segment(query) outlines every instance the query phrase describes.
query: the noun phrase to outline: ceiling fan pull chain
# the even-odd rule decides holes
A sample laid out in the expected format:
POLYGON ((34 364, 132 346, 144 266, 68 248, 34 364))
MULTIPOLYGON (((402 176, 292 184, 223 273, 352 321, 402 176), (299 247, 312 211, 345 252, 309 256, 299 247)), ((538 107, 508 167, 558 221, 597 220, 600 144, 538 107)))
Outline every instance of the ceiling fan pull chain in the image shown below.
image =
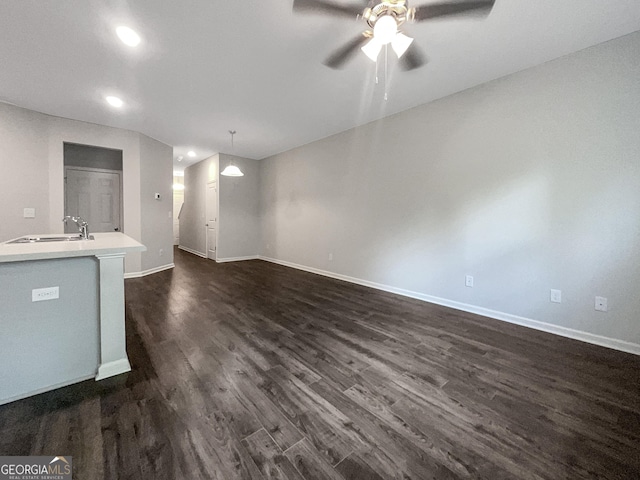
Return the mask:
POLYGON ((388 45, 389 44, 385 45, 385 55, 384 74, 384 100, 387 101, 388 99, 388 45))

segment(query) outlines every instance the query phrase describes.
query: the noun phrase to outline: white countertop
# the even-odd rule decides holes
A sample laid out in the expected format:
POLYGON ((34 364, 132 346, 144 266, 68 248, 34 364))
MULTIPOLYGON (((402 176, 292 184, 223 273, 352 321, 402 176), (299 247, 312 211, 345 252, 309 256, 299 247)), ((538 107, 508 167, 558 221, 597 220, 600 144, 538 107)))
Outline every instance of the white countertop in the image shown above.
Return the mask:
MULTIPOLYGON (((145 251, 146 247, 132 238, 120 232, 111 232, 109 233, 93 233, 94 240, 67 241, 34 243, 0 243, 0 263, 35 260, 89 256, 145 251)), ((52 236, 50 233, 41 235, 27 235, 41 237, 52 236)))

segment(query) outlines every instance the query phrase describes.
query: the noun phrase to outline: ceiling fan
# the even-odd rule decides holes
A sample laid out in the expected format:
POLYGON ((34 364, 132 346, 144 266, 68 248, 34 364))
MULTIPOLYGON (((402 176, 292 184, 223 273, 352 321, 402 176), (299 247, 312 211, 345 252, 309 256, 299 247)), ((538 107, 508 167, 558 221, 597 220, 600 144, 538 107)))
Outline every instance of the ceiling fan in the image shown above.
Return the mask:
POLYGON ((425 64, 425 58, 421 50, 413 43, 413 39, 403 33, 400 28, 404 23, 419 22, 433 19, 471 14, 489 14, 496 0, 453 0, 412 7, 408 7, 408 0, 377 0, 366 0, 361 4, 345 4, 324 0, 293 0, 293 11, 312 12, 350 17, 362 17, 369 28, 330 55, 325 61, 325 65, 335 69, 340 68, 360 49, 375 62, 383 47, 390 44, 400 61, 401 69, 412 70, 425 64))

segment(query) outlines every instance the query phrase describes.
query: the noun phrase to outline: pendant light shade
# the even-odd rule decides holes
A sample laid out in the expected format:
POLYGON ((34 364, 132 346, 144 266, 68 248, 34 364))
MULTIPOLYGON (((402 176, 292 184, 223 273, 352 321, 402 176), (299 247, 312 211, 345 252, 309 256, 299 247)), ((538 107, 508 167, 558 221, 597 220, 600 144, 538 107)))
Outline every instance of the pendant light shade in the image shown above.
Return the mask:
POLYGON ((382 45, 376 38, 372 38, 368 43, 364 45, 361 49, 367 56, 369 58, 373 61, 377 61, 377 58, 381 50, 382 45))
MULTIPOLYGON (((223 176, 240 177, 244 175, 241 170, 230 161, 230 162, 224 169, 220 174, 223 176)), ((231 149, 233 154, 234 136, 236 132, 235 130, 228 130, 231 135, 231 149)))
POLYGON ((401 58, 402 56, 407 50, 412 43, 413 42, 413 38, 407 36, 399 32, 398 32, 394 38, 391 43, 392 47, 398 58, 401 58))
POLYGON ((226 176, 239 177, 244 175, 240 169, 237 166, 230 164, 225 167, 225 168, 221 173, 221 175, 226 176))

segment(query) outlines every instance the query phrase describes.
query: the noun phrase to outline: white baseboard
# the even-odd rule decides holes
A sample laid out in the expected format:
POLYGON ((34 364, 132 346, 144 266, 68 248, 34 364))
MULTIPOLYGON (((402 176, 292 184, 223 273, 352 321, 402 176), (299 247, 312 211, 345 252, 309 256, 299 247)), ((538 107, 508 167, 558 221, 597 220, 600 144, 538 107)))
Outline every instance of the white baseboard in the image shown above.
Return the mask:
POLYGON ((124 276, 125 279, 134 278, 139 278, 148 275, 156 273, 176 267, 174 263, 170 263, 165 265, 139 272, 125 273, 124 276))
POLYGON ((633 354, 640 355, 640 344, 625 341, 556 325, 532 319, 451 300, 377 283, 328 271, 263 256, 257 256, 262 260, 340 280, 380 290, 471 313, 476 314, 542 331, 585 342, 633 354))
POLYGON ((34 390, 27 393, 22 394, 11 397, 5 398, 0 399, 0 405, 9 403, 29 397, 37 395, 46 392, 54 390, 87 380, 95 377, 95 375, 91 374, 93 375, 84 376, 68 381, 63 382, 45 387, 34 390))
POLYGON ((115 361, 109 362, 105 364, 101 364, 98 369, 97 375, 95 376, 95 380, 97 381, 131 371, 131 366, 127 358, 123 358, 115 361))
POLYGON ((259 259, 259 255, 253 255, 251 256, 234 257, 222 258, 217 258, 216 261, 218 263, 234 262, 237 261, 252 260, 259 259))
POLYGON ((206 253, 199 252, 197 251, 181 245, 178 246, 179 249, 198 256, 204 258, 208 258, 206 254, 206 253))

